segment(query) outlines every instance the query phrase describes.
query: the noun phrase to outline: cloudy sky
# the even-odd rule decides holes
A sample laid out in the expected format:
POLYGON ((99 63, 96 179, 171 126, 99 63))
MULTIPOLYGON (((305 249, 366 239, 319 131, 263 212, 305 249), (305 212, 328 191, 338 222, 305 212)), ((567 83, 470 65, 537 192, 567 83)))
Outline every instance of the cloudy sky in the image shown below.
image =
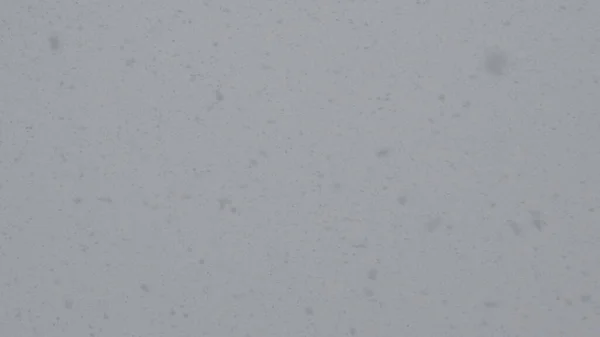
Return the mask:
POLYGON ((0 331, 7 336, 205 336, 209 337, 332 336, 545 336, 597 336, 600 324, 600 1, 515 0, 247 1, 127 1, 7 0, 0 2, 0 331))

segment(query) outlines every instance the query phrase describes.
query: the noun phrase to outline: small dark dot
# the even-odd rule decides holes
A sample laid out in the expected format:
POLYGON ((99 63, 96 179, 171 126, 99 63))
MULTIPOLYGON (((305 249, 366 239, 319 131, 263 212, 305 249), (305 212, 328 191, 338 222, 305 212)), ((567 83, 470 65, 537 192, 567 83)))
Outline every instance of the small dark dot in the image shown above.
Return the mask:
POLYGON ((60 41, 57 36, 53 36, 49 38, 49 43, 51 50, 55 51, 59 49, 60 47, 60 41))
POLYGON ((403 196, 399 196, 397 199, 397 202, 401 205, 403 206, 406 205, 407 201, 407 197, 403 196))
POLYGON ((112 203, 113 201, 111 197, 105 196, 100 196, 102 197, 98 197, 97 200, 101 202, 108 203, 112 203))
POLYGON ((384 148, 386 149, 382 149, 378 151, 377 151, 376 155, 378 158, 382 158, 387 157, 390 155, 390 149, 384 148))
POLYGON ((368 278, 372 280, 376 280, 378 275, 378 271, 374 268, 373 268, 368 271, 368 278))
POLYGON ((485 68, 487 71, 489 73, 496 76, 500 76, 504 74, 508 65, 508 59, 507 55, 503 52, 499 51, 494 51, 487 54, 485 60, 485 68))
POLYGON ((314 313, 313 309, 310 307, 306 307, 305 310, 306 315, 312 316, 314 313))
POLYGON ((485 301, 484 304, 485 307, 488 308, 496 308, 498 307, 498 303, 493 301, 485 301))
POLYGON ((425 225, 426 229, 430 232, 434 232, 441 224, 441 219, 440 217, 436 217, 427 221, 425 225))
POLYGON ((221 198, 219 199, 218 200, 219 204, 219 208, 222 210, 223 210, 229 205, 231 205, 232 201, 229 199, 225 198, 221 198))

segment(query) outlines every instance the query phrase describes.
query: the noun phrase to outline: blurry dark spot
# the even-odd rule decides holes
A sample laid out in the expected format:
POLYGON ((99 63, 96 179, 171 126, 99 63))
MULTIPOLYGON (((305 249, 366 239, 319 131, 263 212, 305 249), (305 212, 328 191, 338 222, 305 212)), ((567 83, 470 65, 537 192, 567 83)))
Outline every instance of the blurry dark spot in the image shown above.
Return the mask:
POLYGON ((546 222, 545 221, 541 219, 541 212, 536 210, 532 210, 529 212, 532 218, 532 224, 540 231, 546 226, 546 222))
POLYGON ((425 225, 426 229, 430 232, 434 232, 441 224, 441 218, 438 216, 428 221, 425 225))
POLYGON ((514 234, 514 235, 519 236, 521 233, 521 229, 519 224, 512 220, 510 220, 509 219, 508 224, 512 230, 514 234))
POLYGON ((105 313, 104 312, 103 317, 105 320, 109 319, 109 317, 107 313, 105 313))
POLYGON ((201 78, 202 78, 202 74, 190 74, 189 76, 191 82, 197 81, 196 80, 196 79, 201 78))
POLYGON ((545 225, 545 222, 543 220, 539 219, 533 219, 532 223, 540 232, 545 225))
POLYGON ((48 39, 51 50, 55 51, 59 49, 60 47, 60 41, 58 37, 56 36, 52 36, 48 39))
POLYGON ((485 59, 485 68, 487 72, 491 74, 496 76, 500 76, 504 74, 508 65, 508 58, 506 54, 502 51, 494 50, 496 51, 491 51, 486 54, 485 59))
POLYGON ((67 309, 72 309, 74 304, 74 301, 71 299, 66 299, 64 302, 64 307, 67 309))
POLYGON ((462 106, 464 108, 469 108, 471 106, 471 102, 467 100, 465 101, 463 101, 462 106))
POLYGON ((591 212, 595 212, 595 208, 589 208, 588 211, 591 212))
POLYGON ((443 94, 441 94, 438 96, 438 100, 443 102, 444 101, 445 101, 446 96, 443 94))
MULTIPOLYGON (((391 93, 386 93, 384 97, 380 96, 376 97, 376 100, 381 101, 390 101, 391 93)), ((331 100, 330 98, 330 102, 333 102, 332 98, 331 100)), ((368 48, 367 46, 366 50, 368 48)))
POLYGON ((224 96, 223 95, 219 89, 217 89, 216 92, 216 97, 217 101, 222 101, 224 100, 224 96))
POLYGON ((205 264, 205 260, 203 259, 199 259, 198 262, 198 264, 202 264, 201 265, 205 264))
POLYGON ((305 314, 311 316, 315 313, 314 312, 312 308, 310 307, 306 307, 305 310, 305 314))
POLYGON ((213 47, 218 47, 219 43, 216 41, 215 41, 212 43, 213 47))
POLYGON ((363 289, 363 294, 364 292, 365 296, 369 297, 373 297, 374 295, 374 291, 372 289, 364 287, 366 288, 363 289))
POLYGON ((189 316, 189 314, 187 313, 185 313, 183 314, 184 318, 188 318, 189 316))
POLYGON ((170 311, 170 315, 173 316, 177 313, 176 312, 174 308, 173 307, 170 311))
POLYGON ((232 204, 232 201, 230 199, 224 198, 222 198, 218 200, 219 204, 220 210, 224 210, 227 206, 232 204))
POLYGON ((484 303, 483 303, 486 308, 496 308, 498 307, 498 303, 494 301, 484 301, 484 303))
POLYGON ((73 202, 76 204, 80 204, 82 202, 82 198, 81 197, 77 197, 73 199, 73 202))
POLYGON ((384 149, 380 149, 382 150, 377 151, 376 155, 378 158, 382 158, 387 157, 390 155, 390 149, 386 148, 384 149))
POLYGON ((368 278, 372 280, 376 280, 378 275, 378 271, 374 268, 373 268, 368 271, 368 278))
POLYGON ((353 336, 356 335, 356 329, 352 327, 349 329, 350 336, 351 335, 353 336))
POLYGON ((127 59, 125 63, 126 63, 126 66, 131 67, 135 64, 135 59, 133 58, 129 58, 131 59, 127 59))
POLYGON ((404 206, 407 202, 407 197, 405 196, 399 196, 398 198, 397 196, 397 201, 400 205, 404 206))
POLYGON ((144 291, 145 292, 149 292, 149 288, 147 284, 142 283, 140 286, 140 289, 144 291))
POLYGON ((586 303, 591 301, 592 297, 591 295, 587 294, 580 296, 581 302, 586 303))
POLYGON ((108 203, 112 203, 112 198, 105 196, 103 197, 98 197, 97 200, 103 202, 108 203))

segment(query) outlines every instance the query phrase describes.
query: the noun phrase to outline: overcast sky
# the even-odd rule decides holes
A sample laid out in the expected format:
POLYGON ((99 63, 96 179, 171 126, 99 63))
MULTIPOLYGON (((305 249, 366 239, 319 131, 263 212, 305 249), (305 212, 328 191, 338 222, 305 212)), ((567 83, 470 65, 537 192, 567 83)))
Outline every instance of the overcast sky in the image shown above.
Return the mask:
POLYGON ((255 1, 88 1, 1 0, 0 4, 0 336, 119 336, 293 337, 299 336, 595 337, 600 329, 600 1, 507 0, 255 1))

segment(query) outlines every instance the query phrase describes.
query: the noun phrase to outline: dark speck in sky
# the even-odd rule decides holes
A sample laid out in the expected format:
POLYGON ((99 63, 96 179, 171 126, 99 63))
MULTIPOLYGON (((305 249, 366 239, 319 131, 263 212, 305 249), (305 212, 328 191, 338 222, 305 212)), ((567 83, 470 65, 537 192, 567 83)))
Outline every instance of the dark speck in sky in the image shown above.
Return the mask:
POLYGON ((57 36, 51 36, 49 39, 49 43, 51 50, 55 51, 59 49, 60 47, 60 41, 57 36))

